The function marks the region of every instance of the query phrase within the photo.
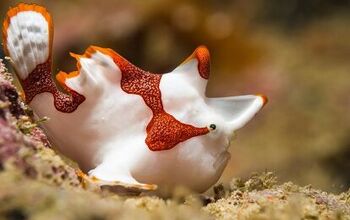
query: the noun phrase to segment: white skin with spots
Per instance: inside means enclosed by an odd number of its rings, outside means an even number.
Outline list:
[[[108,184],[116,181],[124,185],[146,189],[150,186],[144,184],[168,185],[172,186],[183,185],[199,192],[203,192],[216,182],[221,175],[230,157],[227,151],[233,132],[243,126],[262,108],[264,101],[262,97],[253,95],[221,98],[206,98],[205,91],[207,80],[201,77],[198,71],[198,60],[194,57],[169,73],[164,74],[160,83],[161,97],[165,111],[181,122],[198,127],[208,127],[215,124],[215,130],[211,129],[208,134],[194,137],[178,144],[170,150],[158,151],[151,151],[145,143],[146,133],[146,127],[152,117],[152,112],[139,95],[127,94],[120,87],[121,71],[111,57],[96,49],[90,58],[84,57],[79,59],[81,68],[77,76],[66,80],[65,85],[87,98],[73,113],[66,113],[57,111],[53,104],[53,97],[51,93],[42,93],[38,95],[29,103],[38,117],[48,116],[50,120],[43,125],[52,143],[58,150],[78,163],[84,171]],[[49,56],[49,44],[48,25],[45,19],[40,13],[28,11],[19,13],[11,18],[11,22],[8,30],[7,47],[17,73],[21,79],[25,79],[35,66],[45,62]],[[47,45],[41,47],[35,45]],[[29,41],[32,46],[28,47]]]

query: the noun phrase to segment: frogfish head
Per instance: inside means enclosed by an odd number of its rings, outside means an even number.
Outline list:
[[[197,127],[207,127],[209,132],[203,136],[207,141],[211,140],[215,146],[208,146],[209,148],[213,147],[218,148],[222,147],[228,143],[235,131],[242,127],[266,104],[267,100],[266,96],[262,95],[249,95],[211,98],[206,97],[205,93],[207,82],[209,78],[210,64],[210,56],[206,46],[201,46],[196,49],[192,55],[188,58],[178,67],[170,73],[164,74],[160,85],[162,96],[162,100],[165,110],[179,120],[184,123],[190,124]]]
[[[234,131],[244,126],[264,105],[267,101],[266,97],[262,95],[251,95],[224,97],[210,98],[206,97],[205,92],[210,70],[210,60],[209,53],[206,47],[202,46],[197,48],[191,56],[184,61],[181,65],[171,72],[163,75],[160,85],[163,104],[165,111],[172,115],[181,122],[192,125],[196,127],[206,127],[208,132],[188,140],[188,145],[191,145],[192,151],[185,151],[186,154],[193,154],[193,156],[198,158],[196,165],[201,164],[203,158],[207,158],[203,164],[201,171],[207,172],[205,176],[208,177],[207,184],[210,185],[216,182],[221,175],[230,157],[228,150]],[[193,151],[194,145],[196,146],[197,150]],[[185,156],[182,158],[189,158]]]

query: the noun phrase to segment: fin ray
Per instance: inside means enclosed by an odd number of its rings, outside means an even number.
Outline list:
[[[21,3],[7,12],[7,16],[3,23],[3,42],[5,53],[7,53],[11,58],[18,76],[23,80],[40,64],[44,63],[51,58],[53,31],[52,20],[50,15],[45,8],[37,5]]]

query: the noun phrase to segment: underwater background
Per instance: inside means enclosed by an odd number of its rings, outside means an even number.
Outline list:
[[[197,0],[192,1],[178,0],[137,0],[121,1],[103,0],[17,1],[0,1],[0,14],[3,19],[8,8],[19,2],[38,3],[47,7],[53,17],[55,26],[54,47],[54,69],[68,71],[75,70],[75,60],[69,56],[67,52],[82,53],[90,45],[112,48],[136,65],[151,72],[162,73],[170,72],[199,45],[205,44],[211,52],[211,75],[207,92],[208,97],[263,93],[269,97],[269,102],[259,114],[244,128],[238,131],[230,149],[232,158],[219,182],[227,183],[234,177],[248,177],[253,172],[274,171],[281,182],[290,181],[302,185],[309,185],[332,192],[346,191],[350,186],[350,16],[350,1],[344,0],[292,0],[288,1],[268,0],[233,1]],[[4,57],[1,50],[0,57]]]

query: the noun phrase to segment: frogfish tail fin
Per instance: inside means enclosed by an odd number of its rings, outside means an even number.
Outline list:
[[[7,15],[3,23],[2,31],[3,35],[3,45],[5,53],[10,57],[13,66],[26,94],[26,83],[23,83],[32,75],[45,74],[51,76],[52,43],[53,39],[53,25],[51,16],[45,8],[41,6],[33,4],[28,4],[20,3],[15,7],[8,10]],[[38,79],[30,82],[35,83],[39,86],[42,85],[36,81],[44,78],[45,77],[32,76],[31,78]]]

